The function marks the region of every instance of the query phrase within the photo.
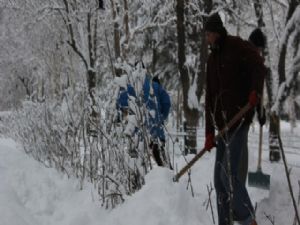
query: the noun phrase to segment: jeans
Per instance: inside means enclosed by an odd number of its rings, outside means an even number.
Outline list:
[[[254,210],[251,202],[244,182],[240,180],[239,175],[239,163],[241,159],[241,154],[246,151],[247,146],[249,126],[248,124],[245,124],[235,130],[228,133],[222,138],[219,139],[216,146],[217,150],[215,165],[214,180],[215,190],[216,188],[218,217],[219,225],[229,225],[230,221],[230,181],[230,176],[232,179],[232,185],[233,189],[232,198],[232,204],[233,216],[235,220],[242,221],[254,216]],[[228,143],[228,147],[230,155],[230,161],[231,176],[229,175],[228,170],[228,160],[226,147],[225,143]]]
[[[240,181],[241,182],[245,184],[246,184],[247,177],[248,173],[248,150],[247,145],[244,149],[243,147],[242,150],[239,162],[238,177]]]

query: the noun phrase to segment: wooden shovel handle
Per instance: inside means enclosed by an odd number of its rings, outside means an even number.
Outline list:
[[[221,137],[238,121],[253,107],[248,103],[229,121],[229,123],[216,135],[214,140],[216,141],[217,139]],[[173,179],[176,183],[180,178],[181,176],[187,172],[187,170],[191,168],[198,159],[202,157],[202,155],[207,151],[204,147],[200,152],[196,154],[192,160],[185,165],[174,177]]]

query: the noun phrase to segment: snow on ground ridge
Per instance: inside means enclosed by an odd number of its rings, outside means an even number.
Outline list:
[[[172,179],[174,175],[169,169],[161,168],[154,168],[146,177],[146,183],[141,190],[137,192],[132,196],[127,196],[125,203],[110,211],[100,207],[100,202],[96,200],[97,194],[93,187],[87,184],[83,191],[79,191],[77,179],[68,179],[53,169],[45,167],[24,153],[22,149],[13,140],[0,138],[0,177],[1,181],[0,190],[0,225],[100,225],[142,225],[166,225],[170,224],[175,225],[183,225],[188,223],[189,225],[210,224],[209,217],[205,211],[202,211],[197,202],[186,189],[186,183],[174,183]]]

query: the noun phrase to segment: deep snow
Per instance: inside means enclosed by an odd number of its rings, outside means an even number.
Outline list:
[[[112,210],[106,210],[100,207],[100,203],[97,199],[97,194],[92,185],[86,184],[83,190],[79,190],[79,182],[73,178],[68,178],[51,168],[47,168],[24,153],[21,147],[11,139],[0,138],[0,225],[139,225],[209,225],[213,224],[210,208],[206,209],[206,204],[208,200],[208,194],[207,187],[212,181],[214,157],[214,152],[205,154],[193,167],[191,179],[194,196],[188,183],[188,176],[183,176],[179,183],[174,183],[172,179],[174,172],[164,168],[154,168],[146,177],[146,185],[134,195],[126,197],[125,203]],[[272,224],[268,218],[274,219],[275,224],[293,224],[294,212],[282,163],[268,163],[267,139],[264,133],[263,172],[271,175],[271,190],[267,191],[255,188],[248,188],[253,203],[257,205],[257,219],[259,224]],[[294,130],[294,134],[290,134],[290,129],[288,124],[283,123],[282,128],[284,136],[284,141],[288,162],[292,165],[291,176],[293,182],[294,194],[298,199],[299,187],[298,182],[300,178],[300,155],[298,139],[299,129]],[[257,162],[258,128],[250,129],[249,142],[249,171],[255,171]],[[178,151],[175,158],[177,168],[181,168],[184,164],[184,157],[177,157]],[[213,191],[212,198],[214,214],[216,220],[215,197]],[[204,140],[199,137],[199,146]],[[194,155],[188,155],[187,160],[191,159]]]

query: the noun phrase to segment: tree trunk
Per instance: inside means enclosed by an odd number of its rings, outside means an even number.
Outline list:
[[[203,91],[205,76],[206,70],[205,72],[207,57],[207,47],[205,41],[205,33],[203,29],[199,32],[197,28],[192,21],[189,25],[185,20],[185,13],[192,13],[185,10],[187,2],[184,0],[177,0],[176,10],[177,22],[177,30],[178,52],[178,64],[180,75],[180,79],[182,87],[183,105],[184,119],[185,117],[184,128],[186,133],[185,140],[185,153],[196,153],[197,138],[197,128],[200,116],[199,108],[192,108],[189,105],[189,90],[191,86],[191,83],[195,81],[197,85],[197,89],[195,94],[199,103],[199,101]],[[188,70],[186,64],[186,25],[192,28],[192,32],[189,37],[189,42],[195,42],[191,44],[193,49],[196,48],[195,54],[199,55],[198,59],[200,63],[197,63],[197,74],[192,70]],[[207,13],[212,9],[212,0],[208,0],[203,3],[203,7]],[[203,20],[205,21],[205,17]]]
[[[117,6],[115,4],[114,0],[111,0],[112,13],[114,24],[114,42],[115,58],[116,60],[121,57],[121,53],[120,38],[120,34],[119,25],[117,21],[116,22],[117,14]],[[117,68],[115,68],[115,72],[117,77],[121,76],[121,70]]]
[[[88,89],[91,102],[91,112],[89,117],[88,130],[88,134],[92,136],[96,136],[98,131],[97,127],[99,119],[99,116],[96,110],[95,87],[96,89],[96,72],[93,70],[89,70],[87,75],[88,77]]]
[[[285,69],[286,71],[285,63],[287,51],[288,42],[288,38],[286,41],[286,43],[283,43],[280,50],[280,54],[279,58],[278,67],[279,81],[279,85],[286,81],[286,76]],[[286,24],[287,24],[299,4],[299,0],[291,0],[291,2],[290,2],[287,16],[286,20]],[[287,32],[292,33],[293,30],[297,28],[294,27]]]
[[[280,131],[280,120],[279,115],[275,115],[275,113],[272,113],[270,122],[273,122],[272,127],[270,123],[270,127],[270,160],[273,161],[277,161],[280,159],[279,148],[279,143],[278,139],[276,141],[276,150],[275,147],[275,138],[279,137]],[[282,44],[280,51],[280,53],[278,65],[279,83],[279,88],[282,83],[286,81],[286,68],[285,64],[287,52],[288,39],[285,41],[287,42]],[[298,0],[292,0],[289,5],[288,14],[287,13],[286,23],[286,25],[292,16],[299,2]],[[281,108],[283,102],[285,98],[283,96],[280,101],[280,103],[279,107]],[[288,32],[292,32],[291,30]]]
[[[299,49],[300,39],[300,35],[299,35],[295,38],[293,46],[295,47],[294,53],[294,57],[297,57]],[[294,111],[295,115],[295,120],[299,119],[300,118],[299,114],[300,115],[299,105],[297,103],[295,99],[294,101],[294,105],[295,113]],[[299,82],[300,81],[296,80],[295,81],[295,82],[293,91],[295,98],[298,92],[299,94]],[[300,72],[295,72],[294,77],[297,77],[297,73],[298,73]]]
[[[269,157],[270,161],[279,161],[280,159],[280,153],[279,142],[278,138],[280,133],[280,121],[278,115],[274,114],[270,114],[269,138]],[[275,99],[273,99],[273,96],[275,96],[273,92],[273,77],[272,72],[270,68],[268,68],[268,71],[266,75],[266,80],[267,94],[269,101],[268,108],[270,109],[274,103]],[[263,18],[263,9],[261,0],[253,0],[255,13],[256,14],[258,27],[262,29],[266,26],[265,25]],[[265,32],[266,40],[266,45],[263,54],[264,58],[270,61],[269,49],[268,50],[267,41],[268,38],[266,33]],[[268,63],[270,66],[270,62]]]
[[[253,3],[256,16],[257,20],[258,27],[261,27],[259,28],[265,27],[265,24],[263,18],[263,9],[261,0],[253,0]]]
[[[96,28],[95,26],[93,31],[92,26],[93,28],[92,23],[93,22],[91,13],[87,13],[87,21],[88,41],[89,62],[90,65],[88,69],[87,67],[87,76],[88,90],[91,101],[91,109],[90,118],[88,129],[88,134],[92,136],[96,136],[97,132],[97,127],[99,119],[99,115],[96,110],[96,101],[95,97],[96,81],[96,69],[95,71],[96,56],[93,39],[92,37],[94,37],[93,32],[96,32]],[[95,24],[97,24],[97,20],[96,19]]]
[[[196,97],[199,103],[204,87],[206,72],[207,50],[207,46],[205,40],[205,32],[203,28],[203,25],[199,32],[199,24],[195,24],[193,20],[194,15],[193,8],[190,13],[187,6],[188,1],[182,0],[177,0],[176,10],[177,22],[177,30],[178,52],[178,63],[180,75],[180,79],[182,87],[183,107],[184,116],[185,120],[184,124],[184,128],[186,132],[185,143],[185,153],[196,153],[197,138],[197,127],[199,122],[200,114],[199,108],[192,108],[189,105],[189,90],[191,86],[191,83],[196,82],[197,88],[195,92]],[[193,54],[196,54],[199,61],[196,65],[197,69],[188,69],[186,65],[186,34],[188,37],[189,43],[189,47],[194,50]],[[202,7],[207,14],[212,10],[212,0],[206,0],[202,3],[198,3],[201,9]],[[193,14],[193,17],[189,17],[190,21],[185,21],[185,15]],[[186,25],[191,28],[191,30],[188,35],[186,32]],[[202,26],[206,21],[206,17],[202,17]]]
[[[157,47],[156,49],[154,42],[152,45],[152,63],[151,68],[152,74],[156,74],[155,73],[156,66],[158,59]]]
[[[270,120],[269,137],[269,151],[270,149],[269,155],[269,159],[271,162],[275,162],[280,160],[281,156],[280,157],[279,139],[278,140],[280,133],[280,119],[278,115],[273,112],[272,112],[270,116]]]
[[[201,30],[200,49],[200,61],[198,79],[198,83],[197,95],[198,99],[200,99],[202,95],[206,78],[206,64],[208,56],[208,47],[206,41],[204,26],[205,22],[206,24],[207,19],[206,17],[202,17],[203,25]],[[205,0],[203,6],[205,13],[209,14],[211,11],[213,7],[213,5],[212,0]]]
[[[271,113],[269,123],[270,123],[269,130],[269,159],[271,162],[280,160],[280,153],[279,142],[278,138],[280,133],[280,122],[279,117],[275,113]],[[272,73],[270,69],[268,68],[266,79],[267,95],[269,100],[268,107],[270,109],[274,103],[274,99],[272,98],[273,94],[273,90],[272,88],[273,84]]]
[[[123,52],[123,59],[124,57],[125,59],[128,52],[129,48],[128,44],[129,45],[130,32],[129,27],[129,19],[128,10],[129,12],[128,6],[128,2],[127,0],[123,0],[124,2],[124,21],[125,38]]]
[[[190,109],[188,105],[188,94],[190,86],[190,80],[187,68],[185,65],[186,59],[185,52],[186,54],[185,43],[186,45],[185,32],[185,23],[184,25],[185,19],[184,13],[185,7],[185,0],[177,0],[176,10],[177,20],[177,30],[178,52],[178,63],[180,75],[180,79],[182,87],[183,99],[183,108],[184,112],[186,133],[185,142],[185,153],[196,153],[196,133],[192,131],[196,129],[198,123],[199,117],[199,111],[196,109]]]

